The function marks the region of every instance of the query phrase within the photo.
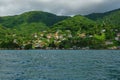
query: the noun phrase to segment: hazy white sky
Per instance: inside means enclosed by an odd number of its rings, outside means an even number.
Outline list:
[[[49,12],[60,15],[69,15],[82,14],[86,14],[98,12],[103,12],[115,9],[120,8],[120,0],[0,0],[0,16],[13,15],[18,14],[29,11],[37,10]]]

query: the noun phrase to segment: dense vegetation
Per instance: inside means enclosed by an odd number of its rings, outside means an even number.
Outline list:
[[[111,11],[104,13],[95,13],[87,15],[85,16],[88,18],[98,22],[99,23],[106,24],[104,25],[109,25],[115,28],[118,28],[120,31],[120,20],[119,22],[120,18],[120,9],[118,9],[116,10]]]
[[[120,19],[119,14],[120,16],[120,9],[104,13],[96,13],[85,16],[78,15],[73,17],[63,16],[57,16],[53,14],[40,11],[33,11],[24,13],[20,15],[10,16],[0,17],[0,48],[3,49],[118,49],[120,45]]]
[[[56,23],[69,17],[63,16],[57,16],[53,14],[45,12],[39,11],[30,11],[32,12],[27,12],[20,15],[10,16],[0,17],[0,24],[5,27],[12,28],[16,26],[20,26],[21,24],[28,23],[28,24],[33,23],[42,23],[48,26],[51,26]]]

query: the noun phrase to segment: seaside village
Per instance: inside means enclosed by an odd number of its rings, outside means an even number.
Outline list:
[[[70,50],[75,49],[91,49],[90,46],[83,46],[85,45],[85,41],[82,42],[82,38],[83,40],[87,39],[85,40],[92,39],[94,37],[98,38],[97,37],[96,35],[86,35],[86,33],[79,33],[79,32],[75,35],[77,36],[73,36],[70,30],[67,30],[63,32],[64,31],[58,30],[56,32],[42,31],[42,32],[31,34],[33,35],[29,37],[31,38],[26,40],[21,41],[17,39],[14,38],[13,43],[20,45],[20,48],[17,49],[49,49],[47,50],[52,49],[72,49]],[[120,49],[120,46],[118,46],[114,45],[114,41],[120,42],[120,32],[117,32],[115,37],[114,40],[106,40],[104,43],[100,42],[96,45],[103,44],[106,46],[108,47],[104,49]],[[106,30],[104,28],[101,32],[103,35],[101,36],[104,36],[104,34]],[[86,41],[86,43],[90,44],[89,41]],[[80,42],[83,45],[79,46]],[[14,34],[13,36],[16,37],[14,36],[18,36]]]

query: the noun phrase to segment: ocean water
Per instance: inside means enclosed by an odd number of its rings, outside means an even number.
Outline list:
[[[120,80],[120,51],[118,50],[25,50],[21,51],[13,50],[1,50],[0,53],[0,80]]]

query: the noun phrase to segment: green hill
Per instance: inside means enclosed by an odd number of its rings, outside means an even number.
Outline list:
[[[29,49],[37,49],[35,48],[46,49],[71,49],[71,48],[80,49],[117,49],[117,48],[120,44],[120,39],[119,35],[120,29],[120,19],[119,15],[120,15],[120,9],[104,13],[96,13],[85,16],[77,15],[73,17],[62,16],[58,16],[50,13],[38,11],[34,11],[28,12],[18,15],[12,16],[0,17],[0,48],[3,49],[15,49],[17,48],[22,49],[20,48]]]
[[[106,25],[110,25],[115,27],[113,28],[118,28],[120,32],[120,8],[119,10],[111,12],[109,15],[107,15],[100,20],[98,21],[102,22],[103,21]]]
[[[120,11],[120,9],[115,9],[117,10],[114,10],[102,13],[94,13],[87,15],[84,16],[88,18],[90,19],[95,20],[101,19],[108,15],[112,14],[112,13]]]
[[[101,23],[105,25],[113,26],[114,28],[118,28],[120,31],[120,9],[118,9],[104,13],[96,13],[85,16],[88,17],[90,19],[94,20],[100,23],[101,25]]]
[[[71,30],[73,32],[79,31],[82,32],[87,32],[88,30],[88,32],[93,29],[96,23],[93,21],[85,17],[78,15],[79,16],[75,16],[64,20],[57,23],[53,26],[54,29],[67,30]]]
[[[42,23],[46,25],[47,26],[51,26],[56,23],[69,17],[63,16],[58,16],[50,13],[39,11],[30,11],[32,12],[27,12],[20,15],[10,16],[0,17],[0,24],[5,27],[11,28],[12,27],[18,26],[22,24],[26,23],[30,24],[28,23]]]

